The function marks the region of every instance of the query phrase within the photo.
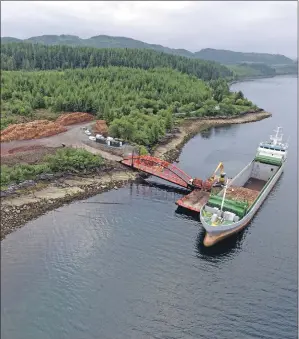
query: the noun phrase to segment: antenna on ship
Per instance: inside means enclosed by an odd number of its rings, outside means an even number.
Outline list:
[[[277,129],[273,131],[276,132],[275,136],[271,135],[270,138],[270,139],[273,143],[275,145],[279,142],[283,141],[282,140],[282,135],[283,135],[282,133],[279,137],[279,133],[282,128],[283,127],[277,127]]]

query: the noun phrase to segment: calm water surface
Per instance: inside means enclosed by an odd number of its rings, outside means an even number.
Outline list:
[[[207,177],[222,160],[226,171],[231,177],[251,160],[259,141],[266,138],[278,124],[283,126],[286,136],[290,135],[289,161],[279,182],[252,222],[244,232],[211,249],[202,248],[203,230],[197,218],[179,213],[174,203],[183,193],[163,187],[135,184],[63,207],[29,223],[21,229],[8,236],[1,244],[2,265],[1,288],[1,339],[71,339],[166,338],[251,338],[292,339],[297,337],[297,123],[297,77],[278,77],[269,79],[240,83],[233,86],[233,90],[242,90],[247,97],[265,109],[273,113],[273,117],[259,122],[213,129],[195,137],[185,146],[179,160],[179,166],[193,176]]]

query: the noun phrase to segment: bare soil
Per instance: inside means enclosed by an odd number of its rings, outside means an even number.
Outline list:
[[[68,147],[83,148],[89,151],[94,154],[99,154],[105,159],[117,161],[121,160],[120,156],[112,154],[107,151],[90,146],[86,144],[89,140],[87,135],[84,132],[84,128],[91,128],[93,122],[86,122],[88,123],[83,123],[71,125],[66,127],[66,132],[51,136],[39,139],[27,140],[15,140],[7,142],[1,142],[1,163],[4,157],[12,153],[16,153],[18,148],[20,150],[25,147],[45,147],[49,149],[52,148],[62,147],[64,145]]]
[[[40,145],[32,145],[34,146],[21,147],[10,150],[11,154],[8,154],[4,156],[1,156],[1,165],[5,165],[12,166],[23,163],[30,164],[36,164],[42,162],[45,156],[50,154],[54,154],[60,147],[55,148],[51,147],[47,147]]]

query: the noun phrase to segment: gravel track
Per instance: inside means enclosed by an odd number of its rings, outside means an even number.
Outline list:
[[[54,148],[61,147],[63,143],[65,146],[77,148],[83,148],[90,152],[94,154],[99,154],[105,159],[117,161],[121,160],[122,157],[111,154],[108,152],[86,145],[83,141],[89,140],[83,129],[84,127],[89,128],[94,124],[89,122],[69,126],[67,131],[53,136],[39,139],[27,140],[19,140],[1,143],[1,157],[7,156],[14,148],[34,146],[43,146],[49,148]]]

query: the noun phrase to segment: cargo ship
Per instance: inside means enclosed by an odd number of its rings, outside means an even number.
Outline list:
[[[200,214],[200,220],[206,232],[203,243],[207,247],[212,246],[222,240],[243,229],[252,219],[261,205],[265,200],[271,190],[275,185],[283,172],[287,158],[288,142],[284,143],[282,140],[281,127],[278,127],[275,135],[271,135],[268,141],[259,143],[254,159],[241,170],[235,177],[230,180],[226,178],[220,190],[216,191],[212,190],[205,204],[201,207]]]

